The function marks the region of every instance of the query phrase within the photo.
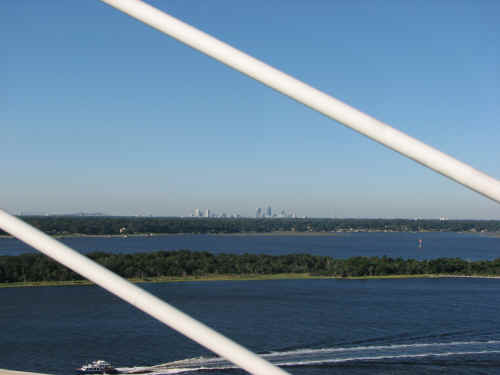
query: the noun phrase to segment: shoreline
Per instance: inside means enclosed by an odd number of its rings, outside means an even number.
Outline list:
[[[124,238],[122,239],[140,237],[157,237],[202,235],[211,236],[260,236],[264,237],[281,236],[301,236],[299,237],[310,236],[312,237],[319,236],[331,237],[348,234],[365,233],[406,233],[410,234],[431,233],[448,233],[465,234],[478,235],[491,238],[496,238],[500,239],[500,233],[494,232],[462,232],[422,231],[418,232],[412,231],[398,231],[376,230],[352,230],[354,231],[319,232],[310,231],[305,232],[287,231],[261,232],[244,232],[226,233],[222,232],[218,233],[145,233],[129,234],[125,235],[121,234],[103,234],[95,235],[74,233],[76,234],[67,234],[49,235],[53,238],[59,239],[72,238]],[[14,236],[6,235],[0,235],[0,239],[14,239]]]
[[[340,234],[351,233],[356,233],[354,232],[305,232],[283,231],[277,231],[273,232],[244,232],[226,233],[222,232],[218,233],[141,233],[124,235],[122,234],[111,234],[107,235],[103,234],[97,235],[83,234],[49,235],[53,238],[59,239],[72,238],[124,238],[122,239],[138,237],[158,237],[181,236],[256,236],[336,236]],[[0,235],[0,239],[12,239],[16,237],[7,235]],[[370,231],[366,231],[367,234]],[[407,233],[413,233],[412,231]]]
[[[492,275],[463,275],[441,274],[386,275],[374,276],[349,276],[345,277],[339,276],[331,276],[315,275],[307,273],[286,273],[282,274],[271,274],[267,275],[255,274],[249,274],[239,275],[229,274],[177,277],[162,277],[139,279],[126,279],[134,284],[149,283],[193,282],[228,281],[253,281],[276,280],[306,280],[321,279],[344,280],[372,280],[395,279],[417,279],[462,278],[487,279],[500,279],[500,276]],[[0,283],[0,288],[11,288],[52,286],[85,286],[96,285],[92,282],[87,280],[76,280],[72,281],[52,281]]]

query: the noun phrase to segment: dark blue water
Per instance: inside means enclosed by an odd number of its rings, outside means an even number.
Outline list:
[[[285,366],[290,373],[314,375],[339,374],[500,374],[500,279],[409,279],[405,280],[311,280],[145,284],[147,289],[278,364]],[[90,360],[105,359],[122,368],[166,364],[154,373],[243,374],[228,363],[215,358],[205,350],[95,286],[0,289],[0,368],[41,371],[56,374],[72,374],[75,368]],[[96,251],[137,252],[188,248],[216,252],[286,254],[303,252],[344,258],[357,255],[373,255],[423,259],[442,257],[457,257],[474,260],[500,258],[500,239],[452,233],[354,233],[331,236],[224,236],[194,235],[118,238],[68,238],[63,241],[82,252]],[[14,239],[0,239],[0,254],[16,255],[33,250]],[[424,248],[417,248],[418,239],[423,239]]]
[[[284,365],[291,374],[323,375],[332,374],[500,374],[500,279],[461,279],[343,280],[289,280],[267,281],[195,282],[160,284],[144,284],[145,288],[276,363]],[[72,374],[74,369],[89,360],[106,359],[118,367],[165,365],[155,370],[155,374],[179,373],[190,374],[244,374],[224,361],[216,359],[204,349],[95,286],[71,287],[0,288],[0,368],[40,371],[57,374]]]
[[[62,239],[63,242],[81,252],[100,251],[122,253],[130,253],[163,250],[189,249],[195,251],[210,251],[216,253],[263,253],[277,255],[295,253],[305,253],[343,258],[354,256],[384,256],[423,259],[443,257],[458,257],[468,260],[491,260],[500,257],[500,239],[471,234],[445,233],[362,233],[340,234],[332,236],[263,236],[189,235],[179,235],[144,237],[114,238],[70,238]],[[2,238],[0,242],[0,255],[17,255],[23,253],[36,251],[15,239]],[[418,239],[423,239],[423,248],[418,248]]]

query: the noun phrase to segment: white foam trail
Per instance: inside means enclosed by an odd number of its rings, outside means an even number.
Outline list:
[[[391,359],[437,357],[444,357],[462,355],[500,354],[500,350],[496,350],[490,351],[487,350],[483,351],[448,352],[438,353],[405,354],[399,355],[385,355],[377,356],[355,357],[339,359],[306,360],[291,362],[274,362],[275,365],[286,367],[320,365],[332,363],[338,363],[354,361],[367,361],[386,360]],[[227,366],[213,367],[205,366],[188,368],[166,369],[151,372],[146,375],[163,375],[176,374],[206,370],[225,370],[238,368],[235,366],[229,365]]]
[[[405,344],[401,344],[377,346],[362,346],[356,347],[334,348],[312,349],[300,349],[292,351],[282,352],[272,352],[268,354],[261,354],[262,357],[268,358],[274,356],[288,354],[297,354],[326,353],[371,350],[384,350],[389,349],[393,350],[398,349],[431,347],[452,346],[469,345],[500,344],[500,341],[494,340],[488,341],[472,341],[460,342],[438,343],[427,343]]]
[[[500,341],[495,340],[487,341],[460,341],[441,343],[425,343],[381,345],[316,349],[308,348],[278,352],[273,352],[260,355],[275,365],[289,367],[327,364],[354,361],[371,361],[408,358],[445,357],[451,356],[470,355],[500,354]],[[140,368],[150,375],[175,374],[205,370],[224,370],[236,368],[230,362],[218,357],[207,358],[203,357],[197,357],[167,363],[147,368]],[[120,370],[133,374],[133,368]]]
[[[443,357],[457,355],[467,355],[490,354],[500,354],[500,350],[496,350],[490,351],[484,350],[486,351],[455,352],[432,353],[412,354],[390,355],[359,357],[336,359],[331,359],[312,361],[304,361],[285,363],[277,363],[277,365],[282,366],[300,366],[331,363],[354,361],[375,360],[389,359],[408,358],[438,357]]]

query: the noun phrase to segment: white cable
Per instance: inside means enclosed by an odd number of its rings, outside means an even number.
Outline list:
[[[292,98],[398,152],[500,203],[500,181],[493,178],[411,137],[284,73],[194,28],[139,0],[100,0],[204,53]],[[70,248],[20,220],[0,210],[0,228],[30,245],[128,302],[195,341],[253,374],[260,375],[283,375],[288,373],[271,364],[258,356],[166,303],[120,277]]]
[[[255,375],[287,375],[287,372],[273,365],[250,351],[165,302],[117,275],[100,265],[28,224],[0,209],[0,228],[66,266],[143,311],[240,367]]]
[[[139,0],[100,0],[198,50],[280,92],[382,144],[487,197],[500,203],[500,181],[499,181],[444,153],[383,123],[332,97],[270,66],[191,26]]]

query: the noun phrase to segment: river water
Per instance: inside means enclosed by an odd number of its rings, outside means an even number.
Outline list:
[[[322,375],[339,374],[500,374],[500,279],[444,278],[438,279],[365,280],[300,280],[191,282],[141,285],[149,291],[285,368],[292,374]],[[231,375],[243,373],[183,336],[164,326],[96,286],[59,287],[0,288],[0,368],[71,375],[74,369],[91,360],[104,359],[126,372],[142,366],[152,374],[190,374]],[[174,236],[120,239],[67,239],[83,252],[91,250],[134,251],[185,248],[218,252],[264,252],[275,254],[302,252],[343,257],[358,255],[389,255],[423,259],[441,256],[456,256],[466,259],[491,259],[499,257],[500,240],[486,237],[441,233],[408,234],[400,233],[357,234],[330,237],[226,236]],[[2,238],[1,252],[21,253],[27,250],[20,247],[9,250]],[[423,237],[424,247],[420,250],[415,243]],[[165,244],[165,239],[179,242]]]
[[[146,289],[278,364],[284,365],[291,374],[323,375],[333,374],[492,374],[500,372],[500,279],[402,279],[398,280],[301,280],[194,282],[157,284],[143,284]],[[0,290],[2,302],[0,309],[0,368],[40,371],[55,374],[73,374],[75,368],[90,360],[104,359],[125,370],[138,366],[164,365],[149,370],[154,374],[243,374],[204,349],[95,286],[72,287],[5,288]]]
[[[444,232],[427,232],[425,233],[346,233],[327,236],[323,235],[301,235],[193,235],[189,234],[146,237],[110,238],[97,237],[73,238],[63,238],[62,242],[83,253],[99,251],[122,253],[130,253],[167,250],[189,249],[195,251],[209,251],[215,253],[227,252],[241,254],[245,253],[277,255],[295,253],[305,253],[343,258],[354,256],[384,256],[423,259],[446,257],[457,257],[469,260],[491,260],[500,257],[500,239],[474,234],[464,234]],[[0,242],[0,255],[15,255],[36,251],[16,239],[2,238]],[[418,247],[418,240],[422,240],[423,248]]]

